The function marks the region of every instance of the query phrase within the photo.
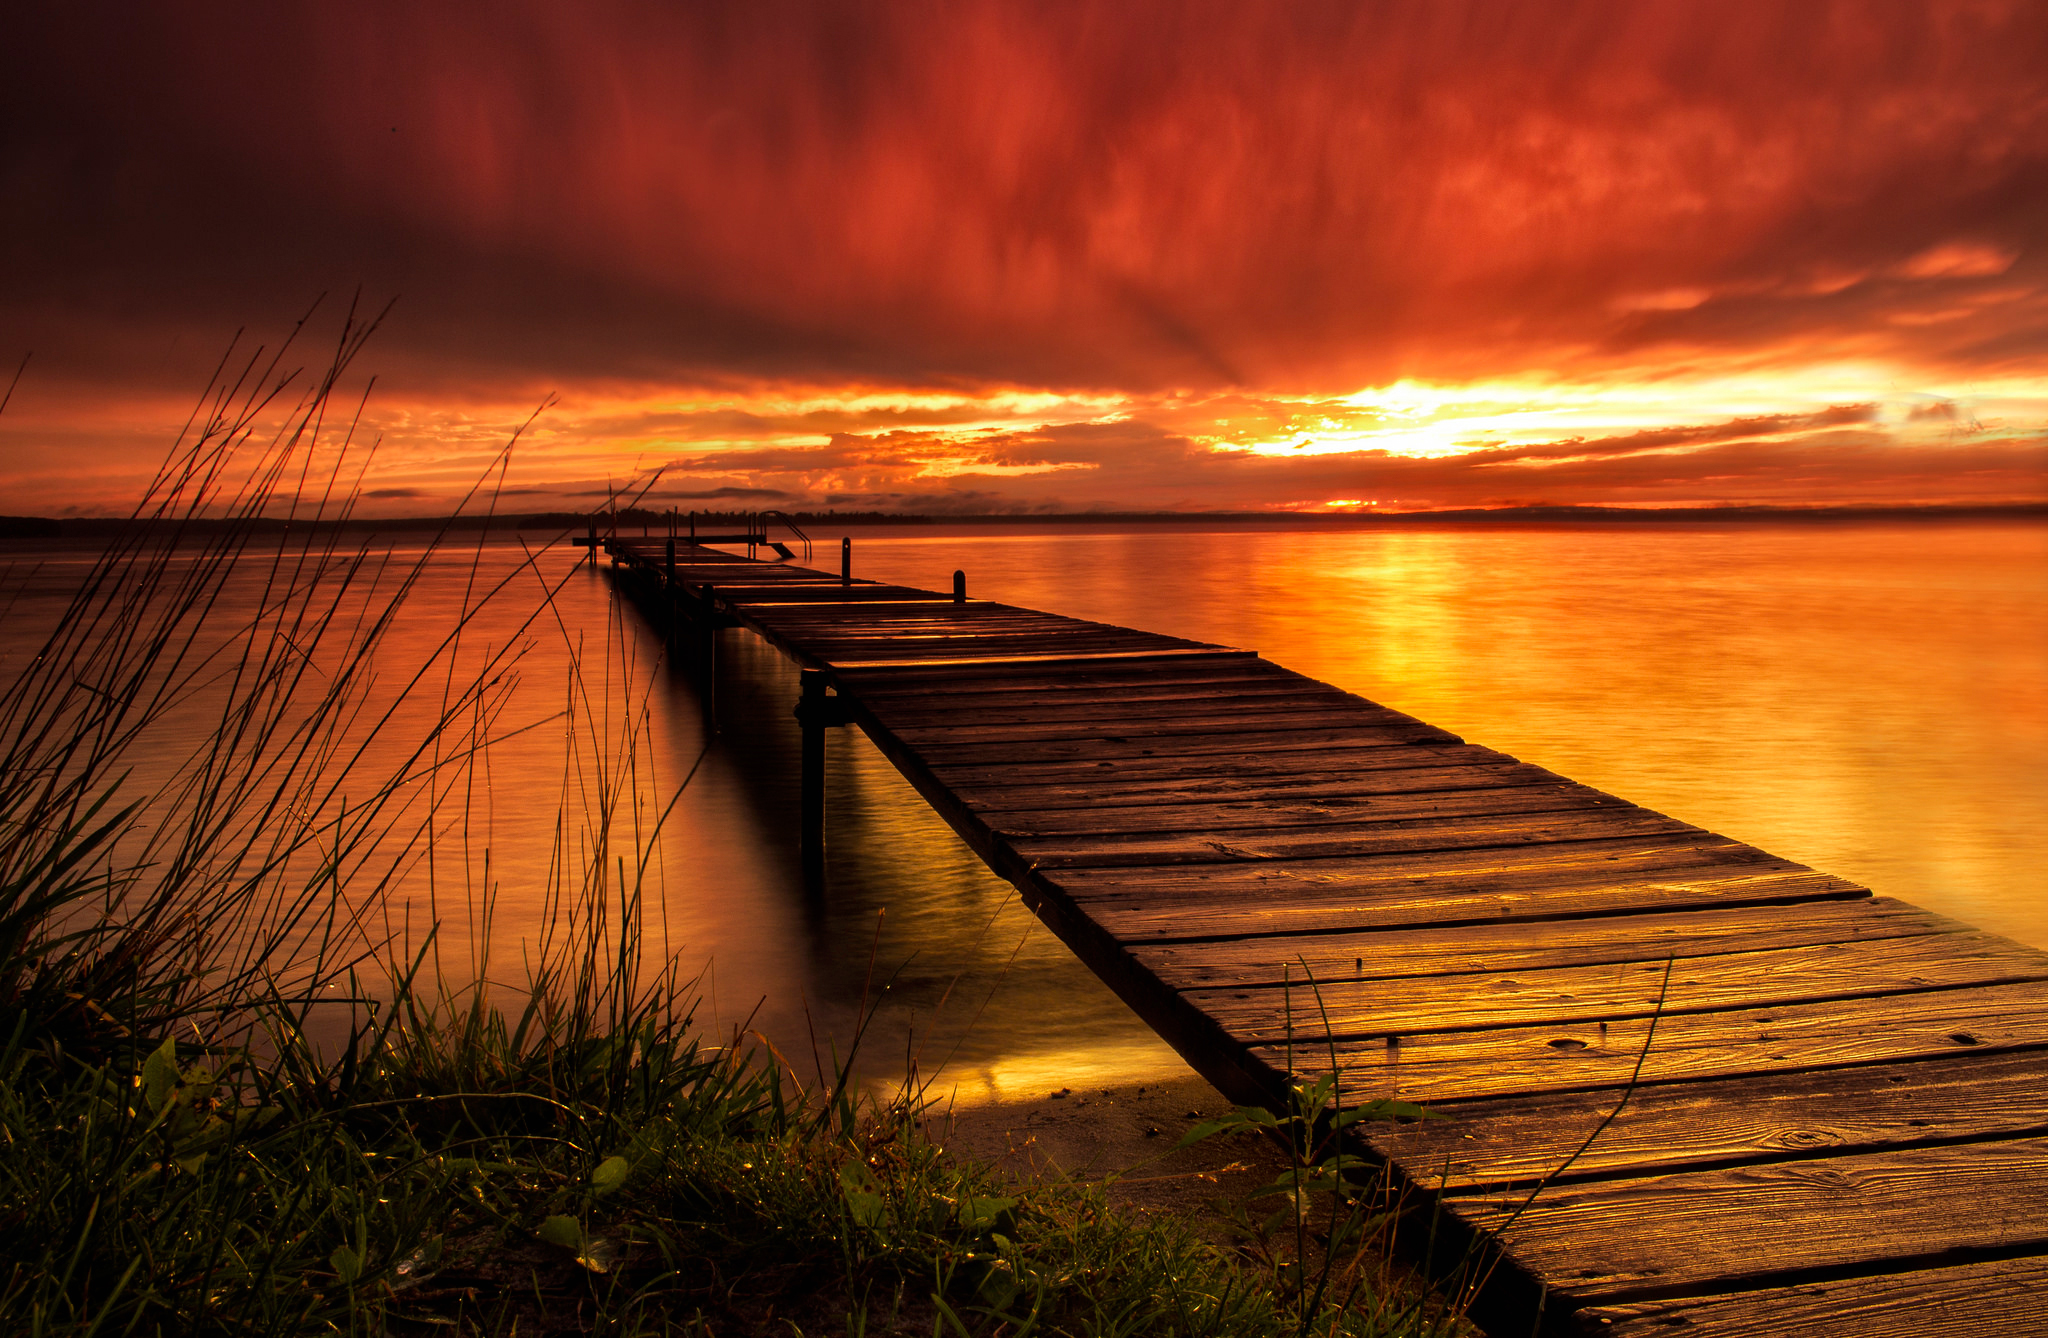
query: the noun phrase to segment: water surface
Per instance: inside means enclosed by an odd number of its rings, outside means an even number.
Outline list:
[[[2031,944],[2047,947],[2048,789],[2048,528],[2038,524],[1766,524],[1345,529],[1276,525],[874,527],[852,529],[856,574],[944,590],[962,568],[975,596],[1241,647],[1601,789]],[[754,1028],[806,1079],[848,1051],[865,999],[876,1020],[861,1043],[864,1071],[888,1079],[910,1066],[968,1100],[1183,1072],[1179,1060],[1053,939],[855,730],[833,730],[828,748],[828,862],[823,888],[805,888],[795,846],[796,670],[746,632],[722,633],[717,734],[706,734],[698,690],[637,615],[615,603],[610,581],[565,549],[546,554],[472,630],[473,646],[529,646],[499,733],[534,726],[490,748],[459,834],[473,857],[458,870],[444,858],[430,902],[417,877],[407,890],[417,919],[439,911],[452,945],[469,945],[468,903],[496,887],[495,970],[516,977],[522,940],[543,913],[550,863],[575,852],[601,739],[634,724],[644,738],[623,781],[644,823],[675,799],[650,871],[661,944],[697,981],[701,1023],[719,1033]],[[446,632],[472,578],[465,554],[437,557],[387,653],[396,664]],[[61,561],[13,603],[8,660],[64,583]],[[483,575],[516,573],[522,550],[499,541],[484,550]],[[539,579],[561,583],[548,617],[527,626]],[[581,702],[566,716],[571,646],[585,664]],[[835,563],[840,531],[814,531],[821,566]]]

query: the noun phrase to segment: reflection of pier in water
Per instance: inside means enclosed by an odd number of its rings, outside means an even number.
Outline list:
[[[707,658],[719,626],[746,626],[802,665],[804,858],[822,859],[825,729],[856,723],[975,850],[1081,958],[1199,1071],[1234,1100],[1267,1103],[1338,1065],[1348,1101],[1398,1096],[1453,1119],[1358,1126],[1362,1143],[1412,1185],[1441,1191],[1445,1229],[1494,1239],[1502,1253],[1478,1315],[1499,1333],[1527,1333],[1540,1303],[1547,1331],[1647,1335],[2038,1333],[2048,1289],[2048,956],[1568,781],[1239,651],[965,598],[875,582],[745,558],[688,541],[590,537]]]

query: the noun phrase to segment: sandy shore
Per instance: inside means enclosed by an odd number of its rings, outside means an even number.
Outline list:
[[[993,1164],[1013,1174],[1105,1182],[1112,1202],[1144,1212],[1180,1212],[1204,1224],[1205,1234],[1218,1235],[1225,1227],[1211,1205],[1220,1197],[1238,1201],[1285,1169],[1283,1153],[1266,1138],[1222,1135],[1182,1149],[1176,1144],[1193,1125],[1230,1111],[1231,1105],[1202,1079],[1191,1075],[1167,1081],[1119,1086],[1058,1089],[1029,1100],[975,1105],[935,1114],[927,1122],[928,1137],[952,1153]]]

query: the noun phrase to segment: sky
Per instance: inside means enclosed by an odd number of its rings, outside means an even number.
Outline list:
[[[0,514],[113,513],[131,505],[228,347],[272,347],[315,310],[290,358],[316,368],[351,302],[389,313],[354,367],[370,461],[362,505],[389,514],[446,511],[530,416],[501,483],[517,510],[586,509],[623,494],[655,506],[968,512],[1124,510],[1399,510],[1528,504],[1653,506],[1969,504],[2048,501],[2048,5],[1967,1],[1361,0],[865,3],[813,0],[254,4],[23,0],[0,47],[0,378],[29,358],[0,420]]]

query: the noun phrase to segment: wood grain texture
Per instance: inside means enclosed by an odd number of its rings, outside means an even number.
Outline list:
[[[1169,721],[1244,715],[1362,710],[1376,718],[1398,715],[1334,690],[1314,691],[1294,686],[1260,685],[1265,690],[1253,692],[1215,691],[1192,697],[1128,696],[1120,691],[1093,692],[1078,700],[1062,700],[1060,696],[1022,696],[996,704],[968,709],[933,709],[924,698],[898,698],[883,702],[862,700],[875,719],[898,732],[932,730],[978,730],[1084,722],[1114,722],[1136,719]]]
[[[1507,1253],[1522,1269],[1548,1280],[1554,1295],[1573,1306],[1740,1289],[1749,1278],[1831,1269],[1871,1270],[1906,1261],[1930,1263],[1962,1251],[2020,1250],[2048,1253],[2048,1139],[2037,1138],[1879,1152],[1571,1185],[1545,1190],[1523,1209],[1527,1196],[1446,1196],[1448,1209],[1474,1228],[1501,1231]],[[1965,1211],[1942,1211],[1944,1205],[1968,1205]]]
[[[1571,784],[1544,768],[1508,761],[1446,766],[1426,766],[1430,758],[1388,753],[1383,749],[1357,753],[1363,764],[1354,768],[1190,780],[1161,779],[1148,775],[1132,775],[1127,767],[1095,771],[1098,778],[1092,785],[957,784],[953,791],[977,811],[988,813],[1053,814],[1081,809],[1171,807],[1224,803],[1339,803],[1353,799],[1523,785]]]
[[[1148,734],[1107,733],[1093,738],[1028,741],[1007,740],[982,743],[920,743],[918,750],[933,767],[1016,766],[1055,761],[1103,763],[1128,758],[1181,757],[1248,752],[1280,752],[1461,742],[1456,736],[1427,725],[1391,723],[1377,727],[1275,725],[1257,729],[1228,728],[1211,733]]]
[[[1717,1081],[1640,1086],[1603,1129],[1602,1121],[1617,1108],[1617,1092],[1578,1092],[1465,1103],[1446,1107],[1451,1119],[1368,1126],[1366,1142],[1420,1184],[1449,1183],[1453,1188],[1528,1187],[1559,1171],[1597,1130],[1599,1134],[1562,1173],[1568,1181],[1867,1151],[1898,1145],[2048,1135],[2048,1049],[1811,1072],[1742,1075]]]
[[[2048,1046],[2048,984],[2025,983],[1650,1018],[1588,1021],[1380,1038],[1290,1049],[1277,1046],[1250,1046],[1250,1056],[1278,1075],[1290,1067],[1309,1078],[1328,1071],[1333,1056],[1347,1089],[1359,1101],[1391,1096],[1426,1104],[1544,1092],[1623,1087],[1640,1071],[1640,1082],[1658,1083],[1949,1057],[1968,1052]]]
[[[1349,739],[1328,748],[1244,750],[1225,743],[1212,752],[1187,752],[1165,756],[1142,752],[1077,760],[1066,757],[1010,758],[994,763],[955,764],[920,749],[920,761],[955,794],[996,808],[1004,805],[990,801],[1013,795],[1020,801],[1009,807],[1030,807],[1041,789],[1048,792],[1048,807],[1086,803],[1092,787],[1154,784],[1199,786],[1206,796],[1227,797],[1237,787],[1248,790],[1263,786],[1345,781],[1371,770],[1491,764],[1524,766],[1499,752],[1437,737],[1418,739],[1400,732]]]
[[[1530,814],[1485,814],[1333,823],[1327,826],[1244,831],[1111,834],[1096,836],[1024,837],[1009,842],[1019,858],[1034,868],[1112,867],[1292,860],[1344,855],[1358,857],[1415,852],[1506,848],[1651,835],[1707,835],[1689,824],[1603,797],[1588,797],[1574,806]]]
[[[1931,1335],[1966,1335],[1970,1338],[2037,1338],[2048,1330],[2048,1258],[2036,1255],[1949,1267],[1923,1269],[1710,1297],[1583,1309],[1576,1318],[1578,1332],[1596,1338],[1888,1338],[1927,1338]]]
[[[1386,792],[1302,797],[1292,794],[1231,802],[1097,806],[1034,811],[976,809],[984,824],[1007,839],[1153,835],[1196,831],[1211,836],[1279,828],[1537,812],[1559,812],[1620,806],[1622,801],[1588,788],[1540,777],[1465,777],[1464,784]]]
[[[1297,1044],[1392,1035],[1408,1040],[1430,1033],[1460,1032],[1530,1024],[1567,1024],[1641,1017],[1662,1008],[1668,1018],[1677,1014],[1797,1005],[1819,1000],[2048,979],[2048,957],[1996,936],[1966,930],[1956,933],[1695,956],[1682,959],[1412,978],[1393,986],[1381,981],[1295,982],[1290,988],[1195,990],[1183,996],[1233,1035],[1249,1043],[1277,1044],[1291,1035]]]
[[[1183,991],[1271,986],[1308,974],[1320,982],[1374,981],[1480,972],[1513,973],[1552,967],[1662,961],[1667,958],[1925,935],[1963,928],[1957,923],[1888,897],[1769,906],[1709,907],[1685,912],[1620,915],[1575,920],[1411,928],[1348,933],[1132,945],[1132,957],[1169,987]]]

